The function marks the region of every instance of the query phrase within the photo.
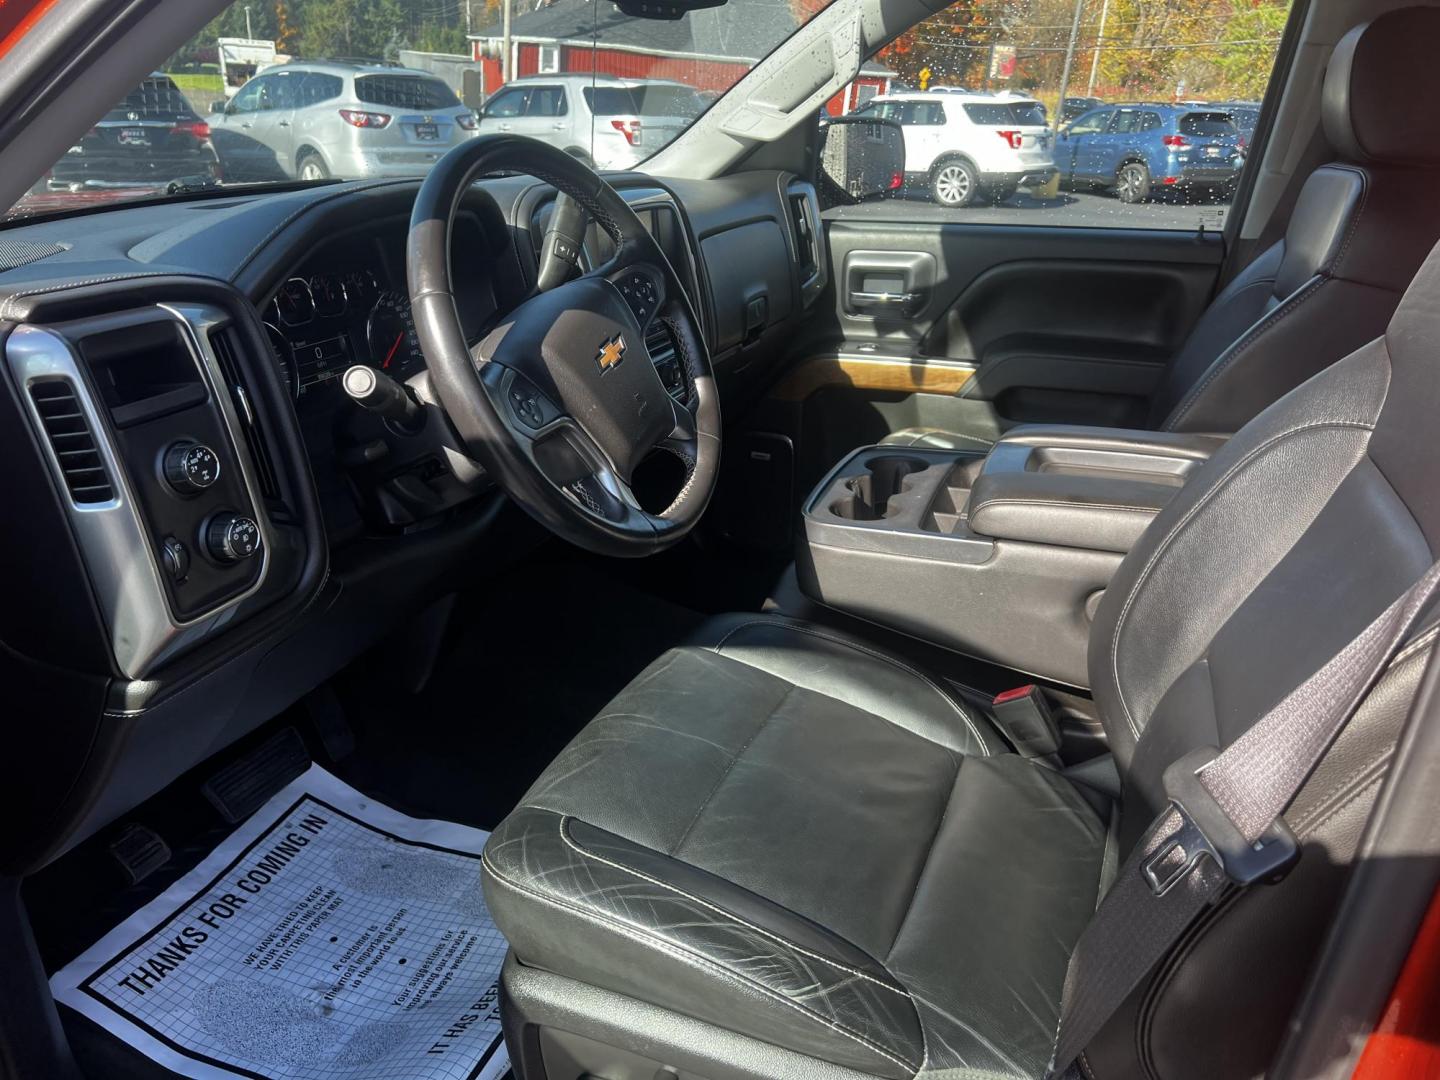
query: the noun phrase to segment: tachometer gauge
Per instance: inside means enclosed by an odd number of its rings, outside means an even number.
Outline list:
[[[349,302],[354,305],[369,305],[376,299],[380,291],[375,275],[369,270],[362,269],[349,272],[343,277],[343,285],[347,293]]]
[[[381,294],[372,309],[367,322],[367,339],[372,365],[399,378],[404,378],[419,368],[421,356],[408,297],[398,292],[388,291]]]
[[[341,315],[345,312],[348,300],[346,287],[339,277],[332,275],[317,275],[308,280],[314,299],[316,314],[323,317],[333,317]]]
[[[275,299],[278,315],[283,325],[298,326],[309,322],[315,315],[315,301],[310,286],[304,279],[291,278],[282,286]]]
[[[299,385],[298,370],[295,363],[292,345],[280,330],[267,321],[264,325],[276,358],[278,368],[288,392],[294,401],[299,395]]]

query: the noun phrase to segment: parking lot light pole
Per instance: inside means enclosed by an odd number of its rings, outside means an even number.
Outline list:
[[[502,56],[501,60],[502,76],[502,84],[508,84],[512,78],[512,39],[511,32],[512,0],[501,0],[502,12]]]
[[[253,41],[253,34],[251,20],[251,13],[252,5],[248,4],[242,6],[245,14],[246,26],[246,38]]]
[[[1093,97],[1098,74],[1098,64],[1103,43],[1110,0],[1102,0],[1102,4],[1096,37],[1087,89],[1087,96]]]
[[[1059,96],[1056,107],[1057,125],[1063,121],[1065,100],[1068,84],[1072,71],[1077,44],[1080,24],[1086,0],[1076,0],[1068,44],[1060,81]]]

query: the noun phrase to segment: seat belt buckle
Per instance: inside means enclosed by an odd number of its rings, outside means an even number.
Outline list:
[[[991,713],[1001,731],[1020,754],[1028,758],[1047,758],[1058,753],[1061,743],[1059,728],[1041,689],[1036,685],[1030,684],[997,694],[991,701]]]
[[[1210,857],[1232,883],[1239,886],[1280,881],[1299,858],[1299,844],[1283,818],[1276,818],[1257,842],[1248,841],[1205,787],[1198,774],[1201,769],[1220,755],[1215,747],[1201,747],[1183,756],[1164,771],[1164,787],[1172,808],[1181,819],[1181,826],[1144,860],[1140,869],[1154,896],[1161,897],[1188,877],[1203,858]]]

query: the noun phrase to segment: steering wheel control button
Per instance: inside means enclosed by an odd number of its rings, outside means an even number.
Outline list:
[[[558,236],[553,240],[552,249],[554,256],[573,266],[577,264],[579,259],[579,249],[577,244],[568,238]]]
[[[163,566],[167,574],[177,583],[184,581],[188,574],[190,566],[190,555],[188,550],[182,542],[173,536],[166,536],[162,542],[161,547],[161,557]]]
[[[258,525],[252,518],[231,512],[223,512],[212,517],[204,532],[205,548],[211,557],[221,563],[235,563],[252,557],[261,550],[262,542]]]
[[[208,446],[192,442],[176,442],[165,451],[162,461],[162,470],[165,481],[177,493],[184,496],[191,496],[211,487],[218,481],[221,467],[218,455]]]
[[[511,410],[518,420],[533,429],[538,429],[558,418],[558,413],[539,390],[525,378],[517,375],[510,384],[508,394]]]
[[[658,307],[658,290],[653,280],[643,272],[633,271],[619,281],[618,286],[623,298],[641,323]]]

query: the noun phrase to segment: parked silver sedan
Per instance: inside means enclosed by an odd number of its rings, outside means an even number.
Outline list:
[[[262,70],[226,102],[216,102],[211,120],[212,138],[228,181],[412,176],[422,173],[452,146],[477,134],[477,118],[442,80],[424,71],[380,64],[328,61],[294,61]]]

